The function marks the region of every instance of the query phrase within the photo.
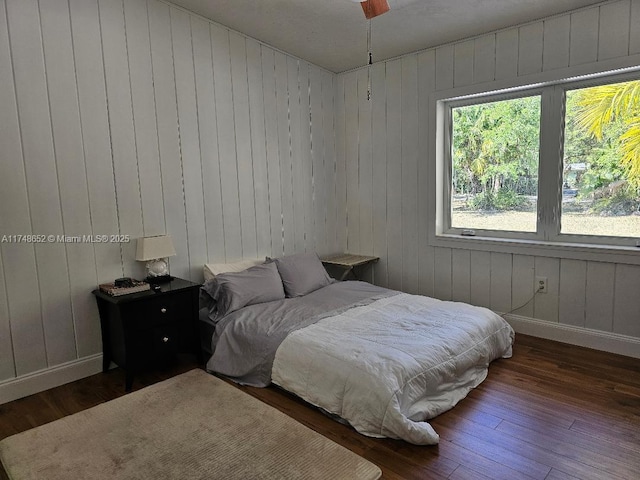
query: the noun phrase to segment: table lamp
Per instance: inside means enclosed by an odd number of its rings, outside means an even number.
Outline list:
[[[164,235],[162,236],[144,237],[137,240],[136,260],[141,261],[146,261],[147,276],[146,281],[153,284],[164,283],[174,279],[169,274],[167,258],[176,254],[170,235]]]

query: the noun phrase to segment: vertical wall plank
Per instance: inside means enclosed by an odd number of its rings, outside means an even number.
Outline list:
[[[360,69],[357,73],[358,111],[358,183],[357,188],[358,196],[356,200],[359,208],[359,244],[357,252],[367,255],[372,254],[373,250],[372,227],[373,229],[372,206],[373,197],[372,178],[373,173],[372,168],[372,114],[371,101],[367,99],[367,94],[369,78],[369,69]]]
[[[313,200],[315,213],[314,230],[316,238],[317,252],[322,256],[336,251],[331,236],[336,236],[336,225],[337,217],[335,213],[336,208],[335,199],[331,199],[332,180],[335,176],[333,169],[334,162],[331,152],[335,145],[335,141],[326,128],[334,122],[329,113],[332,108],[331,104],[333,95],[333,82],[327,82],[326,73],[315,66],[310,66],[309,70],[310,82],[310,114],[312,121],[311,129],[312,161]],[[346,189],[349,179],[342,179]],[[344,196],[344,202],[348,201],[346,190]],[[354,219],[350,218],[349,223],[349,229]],[[340,252],[345,250],[346,246],[339,249]],[[346,165],[343,175],[347,174]],[[345,243],[348,235],[345,231]],[[357,99],[353,98],[353,102],[357,103]],[[343,208],[347,207],[345,202]],[[346,213],[344,218],[346,223]]]
[[[319,148],[318,162],[313,164],[314,197],[316,198],[316,209],[319,216],[315,227],[318,238],[319,254],[324,255],[333,252],[330,236],[334,230],[330,226],[332,219],[331,211],[333,204],[330,194],[330,189],[332,178],[332,168],[333,160],[330,152],[333,147],[332,137],[325,128],[333,123],[329,113],[331,109],[330,104],[332,94],[333,84],[326,81],[326,72],[312,66],[311,71],[312,82],[311,105],[319,115],[314,117],[312,111],[313,123],[317,123],[313,127],[312,134],[314,144]],[[318,225],[323,225],[322,230],[318,230]],[[316,94],[318,95],[317,101],[313,101]]]
[[[402,235],[402,283],[404,291],[411,293],[418,293],[418,265],[416,261],[418,254],[418,174],[419,140],[420,133],[418,129],[419,120],[417,99],[418,95],[418,67],[416,55],[402,58],[402,85],[401,89],[402,99],[401,109],[402,113],[401,135],[402,141]]]
[[[385,63],[379,63],[372,66],[371,73],[372,94],[372,131],[376,133],[372,137],[372,167],[373,201],[372,209],[373,219],[372,225],[373,231],[373,255],[381,257],[379,261],[374,266],[374,283],[385,288],[388,284],[387,267],[387,203],[386,199],[387,189],[386,126],[386,82],[385,78],[386,68]]]
[[[182,181],[183,175],[180,146],[174,66],[170,13],[168,5],[149,0],[148,5],[152,63],[154,82],[153,86],[156,109],[156,121],[158,136],[165,217],[167,234],[171,235],[177,255],[170,259],[171,274],[182,278],[190,276],[190,267],[188,254],[185,203]]]
[[[269,206],[269,198],[266,157],[266,140],[264,102],[264,95],[262,83],[261,46],[256,42],[247,42],[247,59],[249,94],[250,121],[252,154],[253,161],[252,166],[253,171],[256,224],[257,253],[259,259],[271,254],[271,244]]]
[[[313,197],[313,207],[314,213],[313,230],[315,237],[315,251],[321,255],[328,253],[327,248],[325,225],[326,225],[326,199],[327,193],[325,179],[324,152],[325,147],[322,127],[323,117],[323,100],[321,71],[315,67],[311,67],[309,72],[311,89],[310,94],[311,116],[312,121],[311,130],[312,169]],[[349,228],[351,229],[352,218],[349,213]],[[352,125],[357,128],[355,121]]]
[[[230,32],[231,77],[232,81],[232,97],[234,113],[238,185],[242,242],[242,258],[257,258],[256,218],[252,158],[248,83],[247,66],[246,41],[244,37],[234,32]]]
[[[310,64],[301,60],[298,69],[298,89],[300,93],[300,113],[299,117],[300,127],[300,140],[299,177],[301,196],[299,208],[301,209],[300,217],[302,224],[303,243],[301,251],[308,252],[315,252],[313,238],[311,234],[311,226],[313,222],[313,191],[311,183],[312,175],[311,138],[311,96],[309,78]],[[331,216],[333,231],[326,236],[332,240],[332,246],[335,241],[335,203],[331,209],[326,215]],[[331,189],[335,189],[335,178],[331,183]],[[330,194],[335,202],[335,192]]]
[[[302,200],[302,204],[304,212],[304,252],[315,252],[315,243],[313,226],[314,222],[312,172],[313,161],[311,149],[311,111],[310,80],[309,76],[311,66],[306,62],[301,62],[299,70],[300,98],[301,105],[300,109],[301,141],[301,157],[300,161],[302,169],[302,175],[301,179],[303,196]],[[334,232],[334,242],[339,234],[344,235],[344,225],[340,224],[339,232]],[[337,222],[338,208],[337,205],[333,214],[335,223]],[[333,187],[333,195],[335,199],[337,194],[335,181]],[[341,247],[335,251],[342,251]],[[336,111],[336,115],[340,114]]]
[[[569,66],[570,41],[571,25],[571,15],[563,15],[544,20],[544,39],[543,62],[543,70],[547,71],[560,68],[564,68]]]
[[[71,8],[70,14],[80,117],[81,119],[83,149],[91,213],[91,233],[98,235],[119,233],[113,166],[112,161],[102,52],[101,37],[95,33],[100,30],[97,1],[70,0],[69,4]],[[123,276],[120,245],[116,243],[98,243],[93,245],[98,284]],[[80,344],[78,354],[82,353],[83,348]]]
[[[302,180],[303,170],[303,166],[301,160],[301,132],[304,126],[299,122],[300,116],[301,102],[300,98],[301,94],[299,80],[299,60],[289,57],[287,60],[287,65],[289,92],[289,108],[291,144],[291,164],[293,207],[293,222],[294,252],[304,252],[304,209],[303,198],[304,192]]]
[[[243,246],[242,242],[241,215],[239,195],[235,128],[234,117],[229,36],[228,30],[213,23],[210,28],[213,52],[213,64],[218,134],[218,144],[220,160],[220,170],[225,240],[225,256],[227,261],[233,261],[242,258]]]
[[[453,88],[454,84],[454,47],[451,45],[446,45],[435,49],[436,73],[436,90],[443,90]]]
[[[480,83],[492,81],[495,79],[496,44],[496,34],[490,34],[479,37],[474,40],[474,71],[473,73],[474,83]]]
[[[40,16],[37,1],[7,1],[7,9],[14,73],[29,204],[31,215],[31,224],[34,234],[57,235],[63,234],[61,203],[58,181],[58,174],[53,144],[52,130],[40,25]],[[53,365],[75,359],[75,343],[71,311],[67,258],[64,243],[41,243],[35,245],[38,281],[40,289],[41,324],[37,315],[28,315],[24,324],[22,318],[12,315],[17,327],[14,338],[18,375],[43,367],[41,353],[33,350],[42,348],[41,332],[43,331],[47,364]],[[29,233],[29,229],[15,233],[20,234]],[[36,359],[24,358],[33,353]],[[21,288],[32,283],[19,284]]]
[[[36,270],[35,252],[32,244],[20,243],[0,243],[0,312],[0,379],[4,380],[16,376],[16,370],[20,361],[20,371],[24,373],[42,368],[46,365],[40,313],[37,303],[32,299],[39,294]],[[0,235],[17,235],[21,232],[31,233],[31,227],[27,187],[24,167],[9,41],[5,2],[0,3],[0,84],[4,86],[0,90],[0,142],[3,158],[3,171],[0,177]],[[10,278],[11,282],[5,283],[5,278]],[[28,290],[22,285],[32,285]],[[22,353],[22,349],[27,349],[26,354]],[[6,304],[10,298],[11,304]]]
[[[161,183],[155,104],[153,94],[153,90],[148,87],[153,84],[150,39],[149,35],[147,6],[145,0],[123,1],[125,12],[125,20],[127,47],[129,62],[133,109],[138,165],[140,173],[140,188],[142,207],[143,230],[145,236],[154,236],[164,234],[166,230],[164,216],[162,189],[158,187]]]
[[[276,105],[275,66],[275,59],[273,50],[262,46],[262,75],[264,100],[266,135],[266,148],[268,191],[269,197],[271,244],[271,256],[278,257],[284,255],[284,246],[282,232],[282,224],[281,213],[282,213],[278,140]]]
[[[347,250],[354,253],[358,253],[360,249],[360,227],[358,197],[359,199],[359,168],[358,119],[358,91],[357,72],[345,74],[344,85],[345,119],[345,149],[346,171],[347,229]],[[316,149],[314,145],[314,155]]]
[[[519,32],[518,65],[518,75],[521,76],[542,72],[543,56],[543,42],[544,22],[536,22],[520,27]]]
[[[5,283],[8,306],[8,316],[0,321],[3,335],[3,350],[1,356],[3,363],[1,375],[5,378],[27,374],[45,368],[47,364],[46,351],[40,306],[33,298],[39,291],[36,273],[36,263],[33,245],[27,244],[4,244],[2,250],[4,275],[12,280]],[[31,230],[14,230],[15,226],[21,227],[20,222],[12,221],[6,220],[2,222],[3,232],[28,232]],[[18,197],[14,197],[8,205],[17,206]],[[32,285],[31,289],[25,289],[23,285]],[[5,349],[5,343],[9,341],[12,343]],[[23,218],[28,222],[29,216]],[[21,156],[15,158],[21,161]]]
[[[561,259],[560,264],[559,309],[559,323],[581,327],[585,327],[586,277],[587,279],[587,262],[579,260],[567,259]]]
[[[346,251],[348,247],[347,203],[346,162],[347,164],[346,151],[346,107],[345,76],[340,76],[337,81],[336,90],[336,121],[335,126],[336,148],[336,184],[335,188],[337,204],[336,209],[336,240],[340,251]]]
[[[207,252],[201,160],[198,133],[198,116],[196,100],[191,26],[188,14],[176,9],[171,9],[171,26],[174,55],[174,65],[176,84],[176,90],[181,151],[187,232],[187,241],[189,265],[189,278],[194,281],[202,281],[202,266],[207,260]]]
[[[118,0],[99,0],[99,6],[108,107],[113,161],[114,167],[120,233],[136,238],[143,237],[142,210],[139,174],[136,151],[136,141],[134,133],[131,88],[125,31],[123,3]],[[144,266],[135,260],[135,242],[121,244],[124,274],[136,278],[144,277]]]
[[[454,45],[454,86],[457,87],[465,86],[474,83],[474,50],[475,40],[468,40]]]
[[[630,27],[629,55],[640,54],[640,0],[631,0]]]
[[[434,297],[443,300],[451,300],[452,296],[452,252],[450,248],[435,247],[433,252],[434,258]]]
[[[68,1],[62,0],[40,3],[41,21],[53,134],[60,192],[65,235],[83,237],[91,232],[91,214],[82,140],[82,133],[76,84]],[[71,298],[71,312],[75,336],[73,345],[67,345],[68,352],[65,359],[87,356],[101,352],[100,326],[95,301],[86,288],[97,283],[93,245],[87,242],[65,243]]]
[[[579,65],[596,61],[598,57],[598,40],[599,18],[599,7],[595,7],[588,9],[579,11],[571,14],[570,47],[570,65]]]
[[[291,143],[289,117],[289,96],[287,72],[287,57],[279,52],[275,52],[275,61],[276,101],[280,172],[282,204],[282,224],[284,243],[284,255],[295,254],[294,235],[293,195],[292,191],[291,152]]]
[[[491,252],[477,251],[470,251],[470,303],[474,305],[490,308],[491,300]]]
[[[469,250],[453,249],[452,252],[452,300],[456,301],[469,303],[471,296],[471,278],[470,274],[471,264],[470,260],[471,258]]]
[[[532,317],[533,315],[534,278],[535,265],[533,256],[523,255],[513,255],[512,280],[512,305],[511,309],[515,309],[513,313],[519,315],[528,317]]]
[[[214,263],[223,263],[225,259],[224,250],[224,229],[220,174],[220,165],[218,151],[217,124],[212,57],[212,50],[209,23],[196,17],[191,17],[191,30],[194,65],[194,77],[196,92],[198,119],[198,133],[201,158],[201,164],[204,205],[204,235],[206,242],[207,261]],[[194,269],[199,266],[193,263]]]
[[[326,73],[315,67],[310,69],[312,77],[312,86],[311,101],[312,107],[317,104],[313,99],[317,93],[319,105],[315,110],[319,113],[320,117],[316,116],[314,122],[319,128],[313,136],[315,145],[319,147],[319,162],[314,165],[314,177],[316,204],[316,210],[320,209],[319,213],[324,226],[322,231],[317,230],[318,222],[316,226],[316,234],[318,235],[320,248],[318,252],[322,256],[331,253],[330,229],[329,225],[331,221],[330,209],[332,208],[332,202],[329,198],[330,194],[332,158],[330,152],[333,147],[332,136],[326,128],[331,124],[330,112],[331,108],[329,102],[332,95],[333,83],[326,83]],[[313,85],[317,85],[315,95]]]
[[[629,28],[630,4],[629,0],[623,0],[618,2],[606,3],[600,6],[600,24],[598,48],[598,61],[624,56],[628,54],[629,42]]]
[[[419,141],[418,178],[419,185],[418,194],[418,291],[423,295],[433,295],[433,249],[428,246],[429,230],[430,193],[428,188],[429,182],[429,168],[428,164],[431,126],[434,116],[429,107],[429,97],[435,90],[435,51],[431,50],[418,54],[418,103]]]
[[[640,283],[640,266],[634,265],[630,265],[616,264],[615,281],[614,312],[613,323],[613,331],[620,334],[635,337],[640,337],[640,323],[638,315],[640,311],[640,295],[638,295],[638,286]]]
[[[429,296],[435,296],[435,247],[428,245],[420,253],[425,257],[421,262],[421,271],[420,275],[421,281],[421,294]]]
[[[300,89],[301,93],[300,98],[302,105],[300,109],[300,123],[302,126],[302,138],[304,161],[302,176],[306,193],[303,200],[304,204],[304,214],[305,252],[316,252],[315,213],[315,189],[313,172],[314,162],[312,147],[312,126],[313,114],[311,106],[311,100],[312,96],[311,87],[311,79],[315,74],[311,65],[305,62],[300,72]],[[332,211],[328,213],[333,218],[334,226],[333,239],[335,244],[337,238],[338,232],[335,231],[338,211],[335,205]],[[334,199],[336,194],[336,185],[334,179],[333,188],[333,193]]]
[[[514,78],[518,75],[518,60],[519,29],[515,28],[499,31],[496,35],[496,65],[495,80]]]
[[[504,253],[491,252],[490,262],[491,274],[491,279],[490,306],[492,310],[499,312],[507,312],[511,310],[513,304],[512,299],[512,255]]]
[[[336,234],[336,218],[335,214],[336,206],[336,202],[335,195],[331,193],[334,188],[336,180],[335,169],[335,152],[336,151],[334,130],[335,108],[334,98],[335,86],[335,78],[333,74],[323,71],[321,76],[322,80],[323,104],[323,123],[325,166],[325,177],[326,206],[327,210],[326,217],[326,253],[340,252],[343,249],[337,247],[335,240]]]
[[[15,372],[14,354],[11,336],[11,325],[9,317],[9,311],[8,306],[6,285],[4,271],[4,264],[0,250],[0,381],[16,377]],[[0,10],[4,10],[4,5],[0,5]],[[2,12],[0,19],[4,16]]]
[[[552,322],[558,322],[559,285],[559,268],[560,260],[556,258],[536,257],[535,262],[535,276],[546,276],[548,280],[548,293],[537,295],[534,301],[534,317],[540,319]]]
[[[613,330],[614,281],[611,280],[615,278],[615,264],[599,262],[588,262],[586,276],[585,327],[598,330],[610,332]]]
[[[401,129],[402,123],[402,59],[387,62],[386,68],[387,116],[386,130],[387,134],[386,156],[387,160],[387,234],[388,256],[388,286],[393,289],[402,289],[402,244],[403,225],[402,212],[402,135]]]

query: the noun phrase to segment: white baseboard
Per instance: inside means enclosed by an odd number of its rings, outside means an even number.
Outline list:
[[[516,332],[533,336],[603,351],[640,359],[640,338],[632,337],[614,333],[550,322],[511,314],[507,314],[506,319]]]
[[[84,378],[102,371],[102,361],[103,355],[101,353],[35,372],[12,379],[0,382],[0,404],[5,403],[65,384]]]

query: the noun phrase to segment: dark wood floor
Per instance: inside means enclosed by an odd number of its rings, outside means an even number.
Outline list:
[[[513,359],[495,361],[491,366],[488,379],[452,410],[432,420],[432,425],[441,436],[440,445],[432,447],[419,447],[395,440],[366,438],[347,427],[331,420],[294,397],[276,388],[261,389],[244,387],[242,389],[380,466],[385,480],[406,479],[548,479],[636,480],[640,478],[640,361],[518,334]],[[117,369],[105,374],[101,374],[0,406],[0,439],[123,395],[124,373]],[[179,364],[167,370],[144,375],[134,384],[134,390],[195,367],[194,362],[183,358]],[[0,479],[7,479],[5,472],[0,471]]]

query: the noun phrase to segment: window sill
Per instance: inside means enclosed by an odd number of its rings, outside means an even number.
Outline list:
[[[484,251],[559,258],[564,258],[636,265],[640,265],[640,248],[636,247],[608,245],[587,244],[566,242],[543,242],[538,240],[520,239],[512,239],[476,236],[464,236],[457,234],[440,234],[431,236],[430,245],[437,247]]]

